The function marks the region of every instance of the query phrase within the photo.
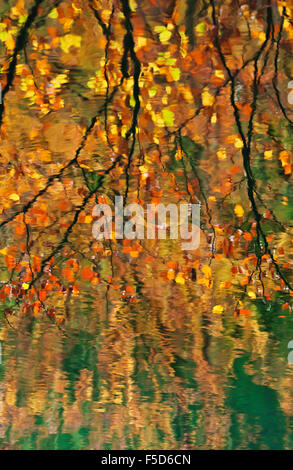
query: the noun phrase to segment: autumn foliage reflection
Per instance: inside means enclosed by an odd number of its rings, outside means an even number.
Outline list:
[[[280,409],[274,388],[274,371],[286,369],[286,354],[269,364],[268,360],[271,321],[291,321],[292,273],[292,136],[293,110],[288,100],[293,38],[292,3],[272,0],[255,2],[170,0],[20,0],[0,3],[0,38],[2,101],[0,108],[0,175],[1,285],[2,339],[18,337],[18,347],[28,355],[25,365],[11,354],[7,360],[6,386],[1,389],[3,426],[0,430],[3,446],[53,447],[52,435],[58,448],[73,447],[152,448],[227,448],[230,425],[237,429],[232,446],[285,447],[285,421],[292,413],[291,376],[284,376],[279,386]],[[154,204],[201,203],[201,245],[195,250],[182,252],[180,240],[141,240],[111,239],[99,242],[92,237],[93,209],[96,204],[113,205],[116,196],[123,196],[125,203]],[[231,371],[257,396],[267,393],[278,416],[279,436],[249,437],[245,429],[256,425],[253,413],[236,406],[237,397],[224,389]],[[240,361],[237,350],[250,350],[253,359],[263,358],[264,384],[256,386]],[[45,424],[36,443],[21,441],[23,424],[33,431],[37,414]],[[268,427],[266,411],[260,416],[263,428]],[[29,350],[27,331],[33,332]],[[47,394],[51,395],[51,407],[46,404]]]

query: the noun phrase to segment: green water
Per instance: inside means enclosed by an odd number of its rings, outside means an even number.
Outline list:
[[[261,346],[256,337],[250,336],[251,346],[241,349],[235,348],[247,339],[247,326],[226,318],[225,332],[222,336],[214,337],[202,330],[193,332],[191,322],[187,319],[180,329],[172,331],[157,330],[153,333],[133,334],[135,321],[123,340],[123,327],[120,333],[108,320],[95,325],[91,316],[97,313],[93,308],[94,299],[91,304],[88,299],[67,328],[60,330],[47,320],[24,320],[22,332],[6,327],[2,343],[1,386],[1,449],[118,449],[166,448],[207,449],[211,448],[234,449],[289,449],[293,448],[292,419],[292,367],[287,362],[287,346],[293,326],[291,318],[266,319],[267,306],[261,302],[257,305],[261,327],[257,335],[263,335]],[[202,347],[205,354],[198,355]],[[262,346],[263,350],[255,351]]]

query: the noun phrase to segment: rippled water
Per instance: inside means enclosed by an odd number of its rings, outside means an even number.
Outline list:
[[[288,344],[293,338],[293,317],[291,312],[292,244],[292,112],[287,99],[293,32],[289,19],[293,8],[280,2],[233,5],[228,2],[150,1],[94,2],[93,10],[86,1],[62,1],[55,10],[47,1],[35,14],[25,51],[19,50],[11,84],[7,78],[17,34],[34,2],[0,2],[0,30],[4,106],[1,110],[0,172],[1,234],[0,259],[1,281],[0,448],[5,449],[293,449],[293,367],[290,363]],[[93,208],[97,202],[112,204],[116,195],[123,195],[127,202],[176,204],[201,202],[201,244],[195,251],[183,251],[179,240],[95,241],[92,236]]]
[[[292,448],[292,370],[287,363],[287,345],[292,329],[292,319],[277,319],[273,322],[263,302],[257,303],[257,318],[237,322],[229,317],[224,319],[222,325],[211,316],[207,303],[199,298],[175,308],[173,304],[178,297],[178,289],[174,287],[160,299],[148,299],[146,292],[137,307],[123,311],[119,305],[109,316],[104,291],[88,294],[74,302],[74,317],[63,333],[47,321],[24,319],[19,332],[6,328],[1,331],[3,350],[1,369],[1,448],[30,449],[138,449],[145,448],[178,449],[209,448],[238,449]],[[161,320],[164,315],[168,315],[168,323]]]

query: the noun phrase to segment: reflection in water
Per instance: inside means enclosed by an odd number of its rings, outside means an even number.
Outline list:
[[[55,8],[45,0],[40,10],[30,1],[0,4],[0,32],[4,106],[0,106],[1,289],[0,442],[1,449],[293,449],[293,366],[287,362],[288,343],[293,337],[291,266],[292,252],[292,111],[287,100],[293,32],[290,2],[249,2],[169,0],[101,1],[64,0]],[[181,250],[181,240],[93,240],[94,206],[99,203],[111,205],[119,194],[128,203],[201,203],[201,244],[195,251]]]
[[[214,319],[208,311],[205,299],[195,299],[186,306],[171,306],[178,297],[178,289],[175,285],[169,292],[164,292],[156,308],[150,309],[146,293],[133,310],[120,304],[112,308],[110,318],[102,318],[106,315],[105,292],[96,292],[96,297],[80,298],[73,303],[71,324],[62,332],[46,320],[24,320],[19,331],[6,328],[2,331],[4,360],[1,369],[1,448],[34,449],[59,449],[92,448],[96,449],[181,448],[189,449],[196,448],[251,448],[291,448],[292,373],[286,363],[287,328],[292,327],[288,321],[275,326],[273,336],[265,330],[265,326],[250,317],[237,322],[229,317]],[[260,304],[257,309],[260,314],[264,314],[264,306]]]

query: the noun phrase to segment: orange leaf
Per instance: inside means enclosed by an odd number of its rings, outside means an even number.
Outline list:
[[[126,289],[126,292],[130,293],[134,293],[135,292],[133,286],[127,285],[125,291]]]
[[[41,289],[39,292],[39,297],[40,301],[44,301],[46,299],[47,295],[47,291],[45,289]]]
[[[81,275],[84,280],[91,280],[94,276],[94,272],[88,267],[86,267],[81,270]]]
[[[239,312],[241,314],[248,316],[252,313],[251,312],[249,309],[240,309]]]
[[[253,237],[252,237],[251,233],[247,232],[244,232],[243,237],[246,238],[244,239],[248,241],[252,240]]]
[[[72,270],[69,268],[63,268],[62,273],[62,274],[69,282],[73,282],[74,280],[74,278]]]
[[[173,261],[170,261],[166,263],[167,266],[172,269],[176,270],[178,267],[178,263]]]

